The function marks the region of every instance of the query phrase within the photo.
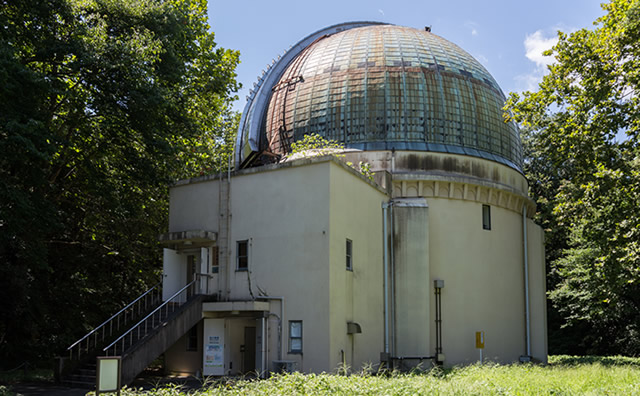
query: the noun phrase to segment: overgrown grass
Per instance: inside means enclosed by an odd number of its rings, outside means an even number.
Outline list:
[[[435,369],[424,374],[408,374],[394,373],[388,376],[363,374],[354,374],[347,376],[332,374],[300,374],[276,375],[267,380],[240,380],[210,383],[199,390],[187,390],[175,385],[149,391],[125,389],[122,395],[172,396],[177,395],[369,395],[640,395],[640,359],[617,357],[589,357],[551,356],[549,365],[545,366],[530,364],[499,365],[495,364],[474,365],[444,370]]]
[[[389,375],[373,375],[366,373],[346,375],[326,374],[300,374],[276,375],[266,380],[255,380],[247,379],[206,382],[202,389],[190,390],[177,385],[169,385],[148,391],[125,388],[121,394],[130,396],[143,395],[149,396],[210,395],[425,395],[634,395],[640,396],[640,359],[624,357],[600,357],[550,356],[548,366],[529,364],[500,365],[494,364],[474,365],[443,370],[435,369],[426,373],[412,374],[393,373]],[[9,383],[50,380],[51,372],[46,370],[30,370],[25,374],[21,371],[0,374],[0,382]],[[0,386],[0,396],[13,395],[10,386]]]

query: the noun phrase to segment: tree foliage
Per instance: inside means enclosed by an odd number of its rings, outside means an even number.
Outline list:
[[[640,0],[613,0],[602,5],[607,14],[596,21],[594,30],[582,29],[570,34],[559,32],[558,44],[545,55],[556,58],[536,92],[526,92],[522,95],[512,94],[507,105],[513,116],[523,127],[526,155],[525,169],[538,204],[538,218],[547,232],[547,255],[550,297],[554,304],[557,335],[556,352],[618,353],[640,355],[640,210],[640,150],[638,144],[640,129]]]
[[[208,173],[226,165],[238,117],[228,107],[237,86],[234,71],[239,58],[238,52],[217,48],[207,23],[206,0],[0,0],[0,187],[0,323],[0,364],[9,367],[26,359],[39,359],[58,351],[159,278],[160,259],[156,236],[166,229],[167,185],[174,179]]]

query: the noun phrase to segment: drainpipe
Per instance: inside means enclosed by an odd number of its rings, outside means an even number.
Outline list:
[[[229,156],[227,175],[227,212],[226,216],[227,224],[227,263],[226,286],[225,301],[229,301],[230,297],[231,289],[231,279],[232,267],[233,263],[231,261],[231,201],[232,203],[231,194],[231,156]]]
[[[523,206],[523,235],[524,257],[524,272],[525,294],[525,310],[526,324],[526,357],[530,359],[531,353],[530,323],[530,311],[529,288],[528,260],[528,249],[527,226],[527,207],[526,202]]]
[[[226,277],[226,273],[223,272],[227,270],[227,268],[220,268],[220,266],[218,270],[219,272],[217,278],[217,288],[219,297],[222,302],[225,289],[226,291],[226,286],[223,285],[223,282]],[[223,175],[222,170],[220,170],[218,179],[219,185],[218,191],[219,195],[218,200],[218,220],[222,215],[222,200],[227,198],[222,197],[222,191]],[[218,246],[218,259],[220,259],[220,253],[223,246]],[[219,221],[218,228],[218,232],[222,227]],[[221,236],[220,231],[217,237]],[[218,244],[219,240],[215,242]]]
[[[391,272],[390,280],[391,302],[390,300],[391,322],[390,330],[391,348],[391,356],[395,355],[396,347],[396,339],[395,335],[396,329],[396,321],[395,298],[395,267],[394,244],[394,223],[393,206],[393,202],[391,202],[390,207],[390,239],[390,274]]]
[[[388,255],[388,228],[387,224],[388,220],[388,209],[391,205],[391,203],[382,202],[383,216],[383,265],[384,269],[383,276],[384,304],[384,351],[388,357],[389,351],[389,311],[388,270],[389,266]]]
[[[262,327],[261,336],[261,373],[260,377],[265,379],[267,370],[266,369],[267,362],[268,360],[266,355],[267,353],[266,343],[268,342],[267,333],[267,319],[264,315],[261,320],[261,329]]]
[[[284,310],[285,298],[281,296],[276,297],[268,296],[260,297],[258,299],[276,300],[280,301],[280,315],[279,319],[280,323],[278,331],[279,344],[278,353],[278,360],[282,360],[284,353],[284,344],[282,341],[282,330],[284,319]]]

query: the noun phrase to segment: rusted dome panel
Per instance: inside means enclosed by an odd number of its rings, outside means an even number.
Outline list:
[[[239,124],[234,153],[234,160],[237,168],[249,166],[254,162],[267,147],[266,143],[264,122],[267,109],[273,87],[279,82],[282,75],[291,62],[303,51],[318,40],[324,37],[353,28],[374,25],[383,25],[383,22],[373,22],[362,21],[342,23],[330,26],[317,31],[304,38],[294,45],[270,65],[266,69],[254,84],[247,97],[247,102]]]
[[[269,152],[285,155],[291,142],[309,133],[315,133],[342,142],[348,147],[370,150],[397,149],[448,152],[484,157],[520,169],[522,158],[521,145],[516,125],[503,122],[502,114],[505,98],[497,83],[481,64],[458,46],[430,32],[391,25],[376,25],[350,29],[321,38],[305,48],[288,65],[278,82],[274,84],[265,117],[265,135]]]

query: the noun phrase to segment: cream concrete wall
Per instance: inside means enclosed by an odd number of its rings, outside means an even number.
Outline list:
[[[346,365],[356,371],[369,364],[376,365],[379,361],[379,355],[383,350],[383,264],[382,203],[389,199],[381,190],[375,188],[343,166],[332,162],[330,166],[330,222],[328,231],[330,236],[330,263],[331,269],[329,290],[330,302],[330,324],[329,328],[330,346],[321,353],[329,355],[329,364],[322,370],[333,370],[339,367],[344,352]],[[346,270],[346,239],[352,240],[353,256],[353,271]],[[347,321],[359,323],[363,333],[347,335]],[[318,305],[310,305],[314,308]]]
[[[442,279],[446,282],[442,294],[442,342],[447,366],[470,363],[478,360],[479,354],[475,346],[475,331],[485,331],[485,343],[484,358],[504,363],[516,361],[525,353],[525,336],[522,216],[515,212],[497,207],[491,207],[491,230],[483,230],[482,225],[482,205],[476,202],[431,198],[428,200],[430,219],[430,251],[431,281],[429,286],[433,294],[433,279]],[[435,326],[432,317],[432,348],[435,349]]]
[[[329,359],[326,353],[329,345],[329,333],[326,327],[329,322],[329,209],[330,162],[321,162],[303,166],[295,166],[274,171],[250,173],[233,177],[231,186],[232,212],[231,239],[231,289],[230,300],[251,299],[260,295],[281,296],[285,298],[285,313],[282,323],[282,344],[284,348],[283,360],[294,360],[301,371],[323,371],[329,366]],[[288,324],[290,320],[303,320],[303,354],[288,354]],[[249,271],[236,271],[236,241],[249,240]],[[276,360],[278,355],[277,344],[269,343],[269,361]],[[280,315],[278,304],[273,304],[272,314]],[[278,329],[271,329],[271,334],[276,333]]]
[[[383,333],[383,285],[382,202],[389,200],[385,193],[373,186],[342,164],[325,160],[313,160],[286,166],[241,172],[233,177],[231,186],[230,273],[231,292],[226,297],[232,300],[247,300],[278,296],[284,297],[286,309],[282,321],[282,359],[295,361],[299,370],[306,372],[320,372],[338,368],[344,352],[346,365],[356,369],[367,363],[377,363],[384,346]],[[525,353],[522,222],[521,214],[503,207],[491,206],[492,230],[482,230],[482,203],[470,200],[429,197],[425,247],[430,276],[423,280],[406,278],[409,283],[423,282],[424,287],[415,292],[427,301],[428,321],[406,315],[408,326],[415,329],[425,328],[424,332],[430,339],[427,350],[431,355],[435,350],[433,279],[444,279],[445,287],[442,292],[443,348],[447,365],[477,361],[478,352],[475,348],[475,331],[486,331],[485,358],[505,362],[515,361]],[[217,180],[173,187],[171,194],[171,231],[198,229],[217,231],[218,207]],[[541,230],[531,222],[528,230],[532,312],[532,344],[534,358],[546,359],[546,311],[544,289],[544,251]],[[269,320],[267,358],[269,363],[279,358],[278,331],[279,301],[272,300]],[[303,354],[287,354],[289,320],[303,320]],[[240,240],[249,240],[249,271],[236,271],[236,243]],[[353,241],[354,271],[346,271],[345,244],[347,237]],[[347,335],[347,321],[360,323],[362,334]],[[239,341],[230,333],[226,349],[231,351]],[[401,352],[423,354],[423,345],[412,350],[408,344]],[[236,363],[237,358],[230,351],[227,360]]]
[[[201,230],[218,231],[219,207],[219,185],[216,179],[204,180],[200,182],[187,183],[186,181],[173,186],[170,190],[169,221],[169,232],[177,232],[189,230]]]
[[[531,354],[534,360],[547,363],[548,351],[547,337],[546,284],[545,249],[544,248],[544,232],[541,227],[535,224],[532,220],[527,219],[528,258],[530,290],[530,308]]]

